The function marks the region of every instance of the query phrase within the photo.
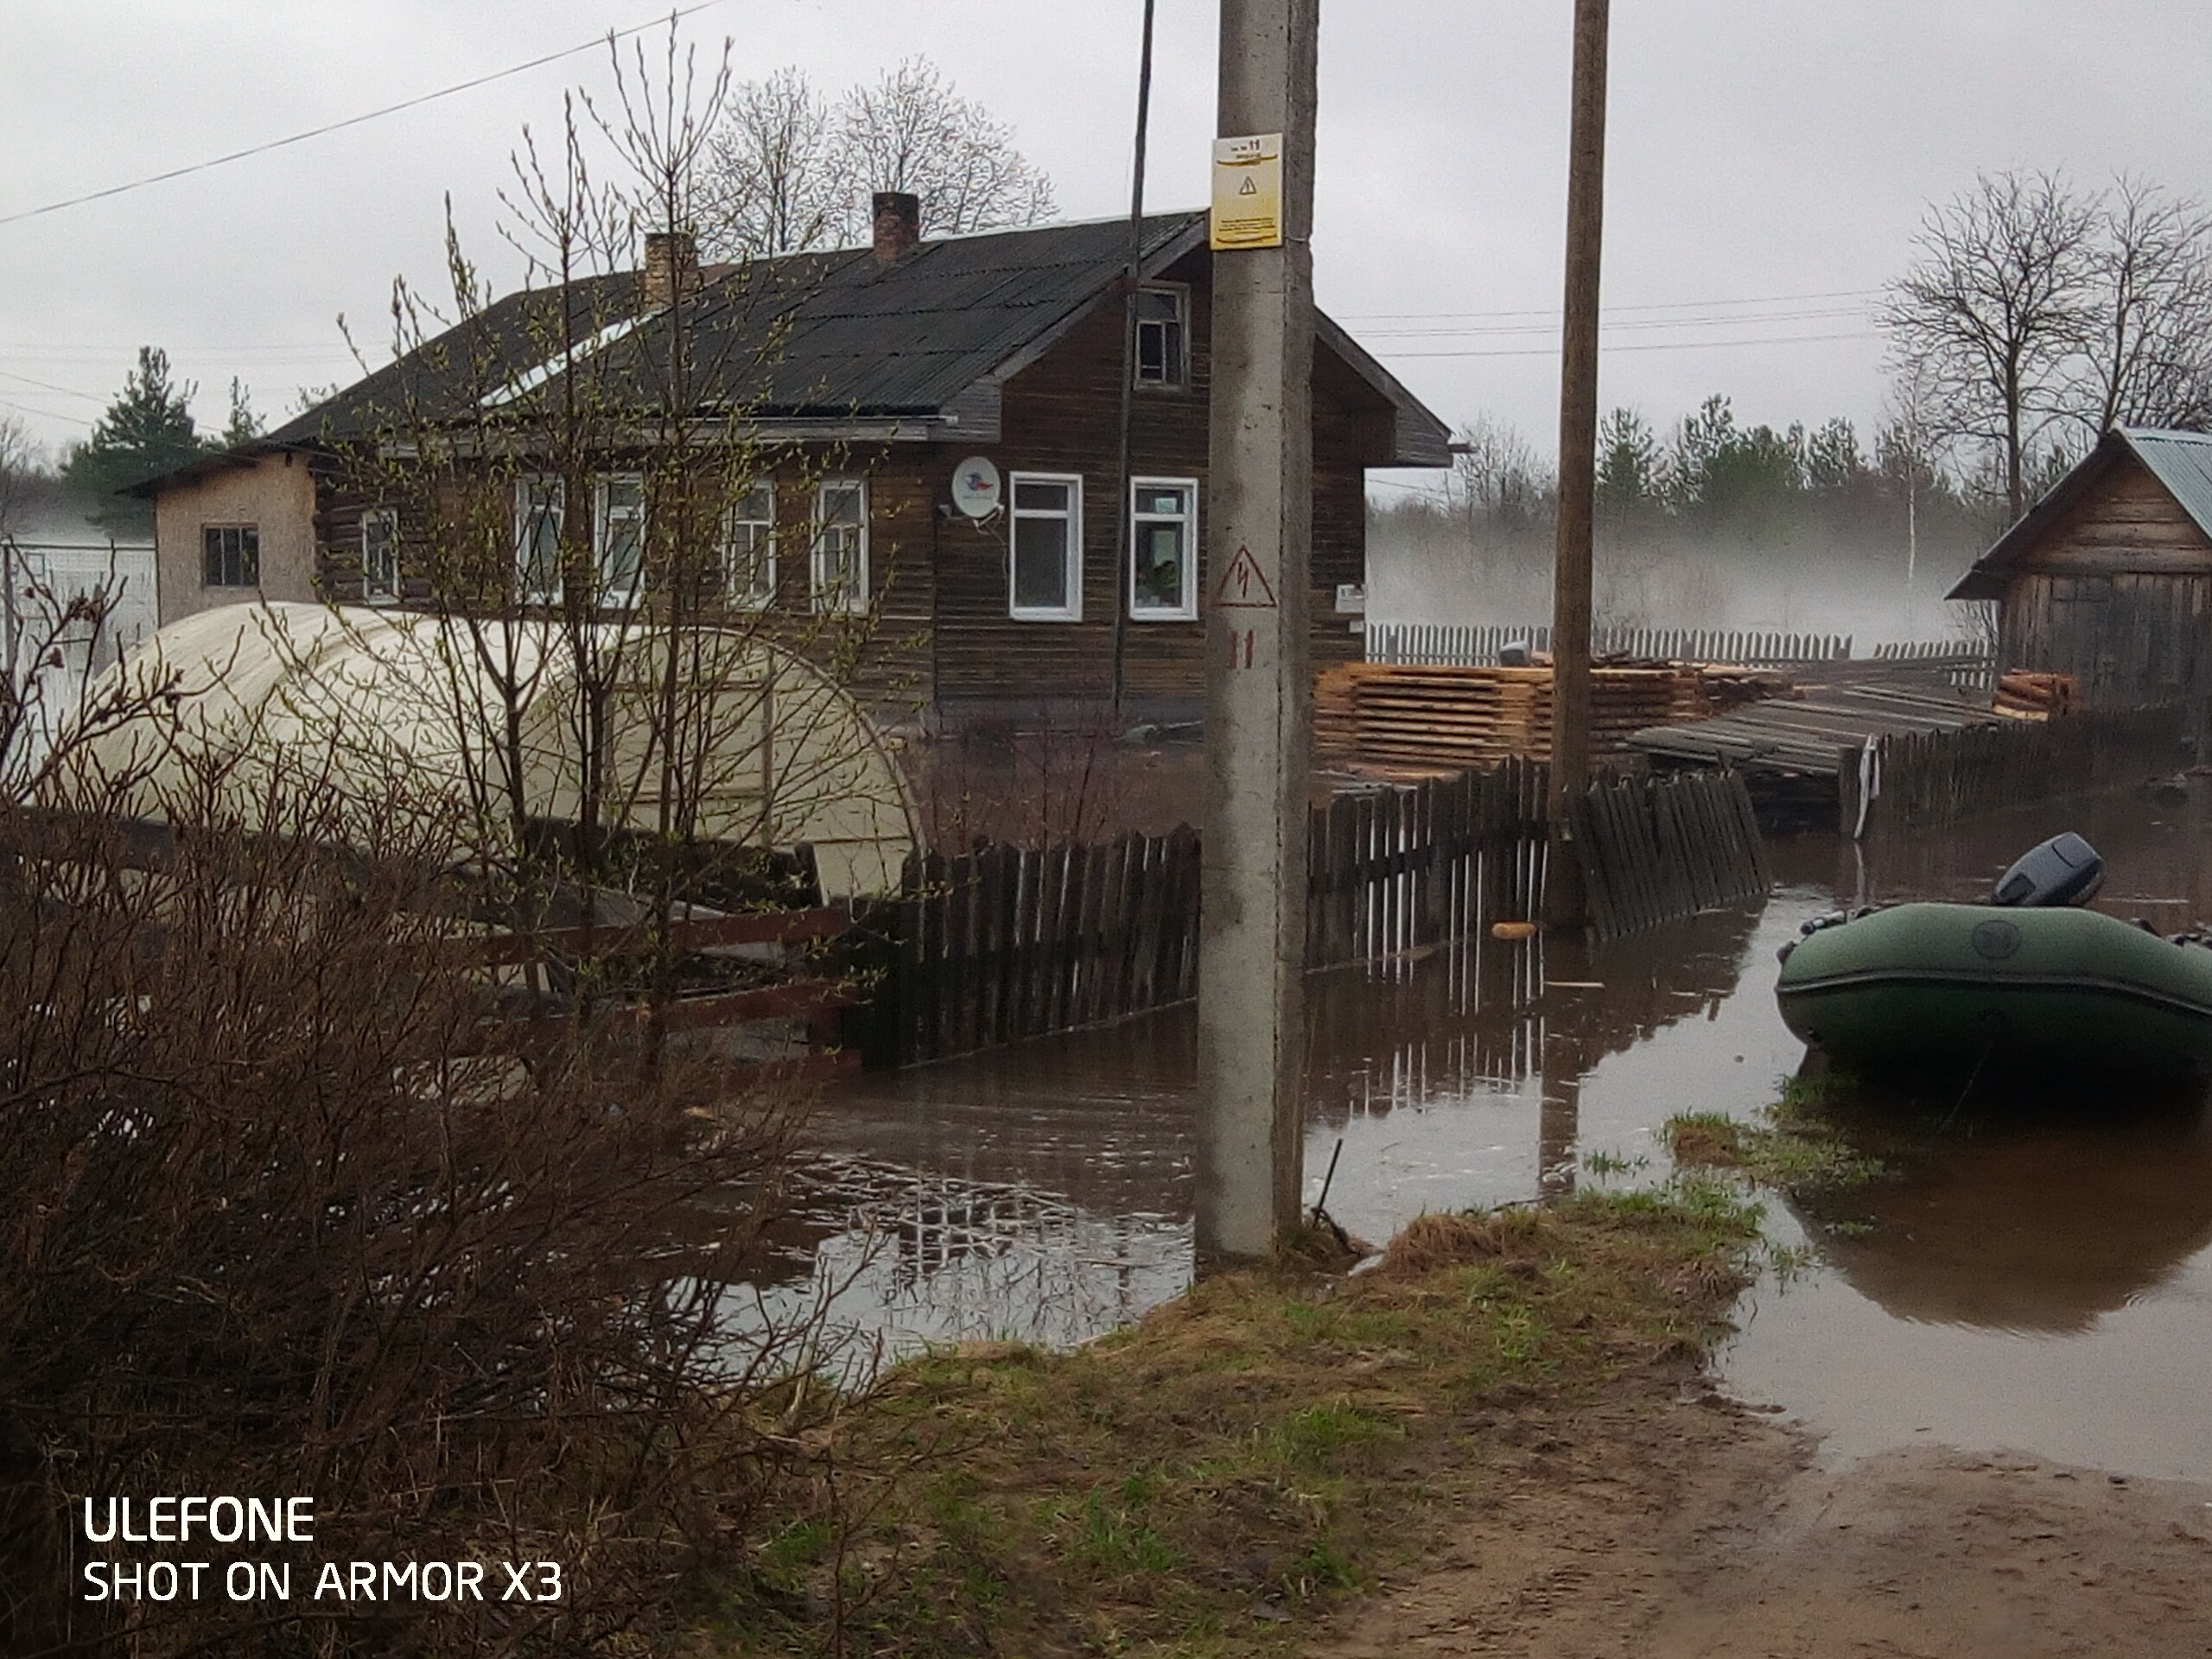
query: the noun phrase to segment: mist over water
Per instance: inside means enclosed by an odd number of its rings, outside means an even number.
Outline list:
[[[1921,547],[1909,581],[1904,545],[1781,543],[1718,536],[1600,544],[1594,559],[1593,612],[1599,627],[1697,628],[1851,635],[1860,655],[1878,641],[1945,639],[1961,632],[1960,619],[1944,597],[1980,549]],[[1475,624],[1548,624],[1552,612],[1552,558],[1549,545],[1529,537],[1483,546],[1386,513],[1370,521],[1368,617],[1378,620]]]

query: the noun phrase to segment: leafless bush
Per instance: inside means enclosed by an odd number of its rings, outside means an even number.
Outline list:
[[[740,1319],[729,1286],[747,1271],[790,1155],[798,1114],[788,1098],[724,1098],[713,1072],[641,1058],[620,1022],[514,1020],[458,919],[438,816],[421,802],[364,818],[359,802],[295,777],[245,797],[219,757],[206,757],[172,792],[161,828],[101,814],[105,781],[64,761],[34,805],[0,806],[0,1524],[3,1648],[142,1655],[584,1652],[655,1639],[689,1582],[727,1560],[777,1444],[763,1389],[807,1364],[810,1332]],[[287,1602],[86,1603],[79,1577],[86,1554],[143,1554],[86,1543],[76,1527],[83,1499],[195,1493],[312,1497],[316,1527]],[[454,1609],[309,1598],[314,1560],[558,1561],[567,1593],[553,1604],[487,1599]]]

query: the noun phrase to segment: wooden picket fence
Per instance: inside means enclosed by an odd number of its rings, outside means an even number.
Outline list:
[[[1615,628],[1593,630],[1591,640],[1593,657],[1625,656],[1642,660],[1716,662],[1762,665],[1839,660],[1851,658],[1853,643],[1849,635],[1684,629]],[[1536,651],[1549,652],[1552,629],[1547,625],[1473,625],[1370,620],[1364,628],[1365,660],[1381,664],[1484,666],[1496,665],[1502,648],[1519,643]]]
[[[1108,1023],[1192,998],[1197,992],[1201,845],[1187,825],[1160,837],[1131,834],[1102,845],[996,846],[909,860],[899,897],[875,908],[864,925],[891,941],[891,966],[876,1007],[892,1028],[872,1043],[879,1062],[904,1065],[964,1054],[1052,1032]],[[1492,922],[1539,918],[1547,861],[1547,766],[1515,761],[1406,788],[1339,796],[1309,817],[1306,931],[1308,968],[1408,962],[1427,948],[1484,938]],[[1578,835],[1599,861],[1596,927],[1608,938],[1764,889],[1770,880],[1740,778],[1722,772],[1599,786],[1585,798]]]
[[[1838,751],[1840,830],[1847,838],[1929,829],[2021,803],[2105,790],[2180,766],[2188,709],[2179,702],[2133,709],[2090,711],[2042,721],[2025,721],[1879,737],[1865,746],[1845,746]]]
[[[1567,804],[1568,833],[1577,849],[1590,920],[1599,938],[1616,938],[1770,890],[1773,879],[1744,778],[1731,769],[1601,780],[1569,795]]]

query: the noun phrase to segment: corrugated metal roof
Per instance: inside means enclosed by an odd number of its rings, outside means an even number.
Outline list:
[[[2120,427],[2107,431],[2094,448],[2018,520],[1972,567],[1946,597],[1955,600],[1985,600],[2003,598],[2009,570],[2123,454],[2131,454],[2143,462],[2208,538],[2212,538],[2212,435],[2171,429]]]

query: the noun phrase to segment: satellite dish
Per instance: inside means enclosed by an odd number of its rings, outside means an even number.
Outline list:
[[[973,455],[960,461],[955,468],[952,487],[953,502],[960,512],[971,518],[982,520],[997,512],[1001,505],[1002,483],[998,468],[988,458]]]

